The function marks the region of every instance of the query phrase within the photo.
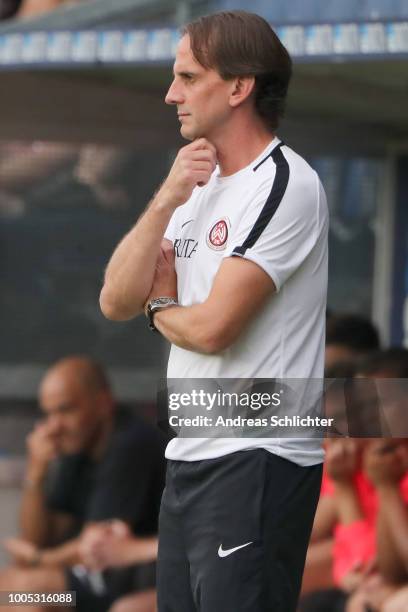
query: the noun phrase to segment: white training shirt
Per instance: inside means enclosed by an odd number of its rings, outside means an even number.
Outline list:
[[[324,357],[328,254],[328,214],[325,193],[316,173],[305,160],[275,137],[257,159],[233,175],[221,177],[217,168],[206,186],[195,188],[190,199],[175,210],[165,234],[175,247],[179,304],[186,306],[204,302],[210,293],[216,273],[225,257],[238,256],[255,262],[272,278],[277,290],[231,347],[215,355],[205,355],[172,345],[168,365],[168,378],[235,378],[322,379],[324,375]],[[322,440],[291,438],[179,438],[168,443],[166,458],[189,461],[215,458],[235,451],[261,447],[301,465],[312,465],[323,461]]]

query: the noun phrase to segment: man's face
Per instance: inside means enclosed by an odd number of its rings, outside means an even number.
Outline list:
[[[50,434],[55,441],[58,453],[69,454],[89,450],[99,433],[104,417],[101,394],[86,389],[76,380],[65,379],[61,374],[45,381],[40,390],[39,401],[50,429]]]
[[[185,35],[179,43],[174,66],[174,79],[165,98],[166,104],[177,105],[178,114],[181,125],[181,134],[185,139],[192,140],[203,137],[213,141],[220,132],[220,130],[231,115],[231,108],[229,100],[234,87],[234,81],[224,81],[214,69],[207,70],[196,61],[191,51],[189,35]]]

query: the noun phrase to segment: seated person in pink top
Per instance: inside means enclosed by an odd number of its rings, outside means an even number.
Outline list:
[[[394,436],[392,440],[382,440],[371,444],[364,457],[364,471],[375,488],[378,503],[376,527],[377,561],[377,573],[365,579],[350,600],[346,612],[406,612],[408,608],[408,509],[407,494],[408,444],[406,431],[408,360],[408,350],[400,348],[393,348],[372,355],[361,367],[363,375],[379,379],[376,387],[379,387],[383,396],[382,407],[383,419]],[[383,383],[386,378],[400,379],[392,382],[391,386]]]
[[[377,538],[376,528],[381,496],[373,473],[367,473],[362,464],[363,456],[367,458],[368,464],[373,456],[378,456],[377,462],[385,464],[386,460],[393,461],[401,467],[394,485],[398,489],[401,500],[408,502],[408,476],[404,470],[402,455],[405,448],[403,441],[395,438],[377,440],[376,445],[367,439],[346,439],[329,442],[326,461],[326,472],[323,482],[321,496],[330,496],[334,499],[337,517],[334,533],[333,558],[333,576],[335,584],[349,591],[354,589],[376,556]],[[400,348],[392,348],[374,353],[357,366],[357,377],[375,379],[408,379],[408,351]],[[381,408],[383,422],[387,425],[391,425],[390,407],[383,404]],[[394,437],[399,432],[393,431]]]
[[[399,465],[398,484],[394,483],[401,500],[408,504],[408,475],[401,456],[404,451],[404,447],[399,440],[380,440],[372,441],[346,439],[329,442],[326,463],[326,473],[323,480],[321,496],[332,496],[336,507],[337,520],[334,529],[333,560],[333,573],[334,583],[348,591],[352,591],[371,567],[376,558],[377,544],[376,528],[380,504],[380,494],[362,466],[363,456],[366,463],[373,454],[374,450],[381,460],[392,456],[394,461]]]
[[[406,612],[408,608],[408,497],[407,493],[408,443],[407,439],[399,439],[387,440],[372,441],[364,454],[364,471],[368,476],[375,490],[376,510],[376,571],[371,575],[364,578],[350,599],[346,608],[346,612]]]
[[[332,529],[333,539],[329,540],[332,559],[330,570],[332,575],[331,585],[335,585],[338,589],[320,590],[305,596],[301,602],[299,612],[343,611],[348,612],[406,612],[408,608],[408,589],[401,588],[405,583],[408,587],[408,441],[399,439],[357,440],[349,439],[339,439],[328,442],[321,497],[322,507],[326,511],[331,507],[334,519]],[[346,594],[351,595],[345,605]]]

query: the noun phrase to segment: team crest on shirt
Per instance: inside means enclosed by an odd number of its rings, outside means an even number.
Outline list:
[[[222,250],[226,248],[228,238],[230,223],[229,219],[226,217],[224,217],[215,222],[207,232],[207,245],[211,248],[215,250]]]

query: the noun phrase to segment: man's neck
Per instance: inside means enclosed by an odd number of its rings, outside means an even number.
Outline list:
[[[234,174],[247,166],[259,156],[262,152],[275,137],[275,134],[266,130],[263,126],[259,126],[247,125],[238,130],[234,129],[230,129],[214,139],[213,143],[217,150],[217,157],[220,169],[220,176],[225,177]]]

